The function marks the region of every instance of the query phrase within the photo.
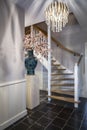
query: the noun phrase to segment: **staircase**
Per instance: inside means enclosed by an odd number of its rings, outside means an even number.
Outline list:
[[[55,59],[52,59],[51,62],[52,65],[51,70],[51,96],[47,96],[50,98],[63,101],[73,103],[79,103],[79,101],[74,101],[74,74],[66,69],[65,67],[58,63],[57,62]]]
[[[65,50],[63,51],[68,51],[68,52],[77,56],[80,56],[79,60],[76,64],[75,70],[75,74],[74,71],[72,72],[68,69],[62,65],[53,57],[51,59],[51,80],[50,82],[48,77],[48,82],[52,83],[51,84],[51,85],[52,86],[48,87],[48,95],[47,97],[51,99],[54,99],[64,101],[66,102],[73,103],[78,107],[78,105],[80,101],[79,102],[78,89],[78,74],[77,69],[82,57],[83,56],[78,53],[74,52],[73,51],[66,48],[60,43],[55,40],[55,39],[51,37],[51,39],[61,48]],[[49,51],[48,48],[47,44],[48,46],[47,34],[42,29],[38,28],[35,27],[35,33],[37,30],[36,36],[34,38],[34,54],[44,67],[48,70],[49,70],[48,55]],[[50,95],[50,90],[51,90],[51,94]],[[51,89],[49,88],[51,87]],[[49,71],[48,72],[49,74]]]

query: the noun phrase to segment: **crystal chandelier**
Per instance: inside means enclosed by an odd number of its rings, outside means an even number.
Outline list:
[[[65,27],[65,26],[68,21],[69,9],[66,3],[56,1],[52,3],[46,8],[45,13],[46,23],[49,27],[49,24],[51,29],[53,32],[58,32],[62,31],[62,28]]]

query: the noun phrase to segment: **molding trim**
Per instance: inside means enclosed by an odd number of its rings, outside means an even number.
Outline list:
[[[26,82],[26,79],[20,79],[22,80],[17,80],[8,82],[2,83],[1,82],[0,87],[4,87],[12,85],[21,83]]]
[[[22,111],[21,113],[19,113],[13,117],[1,124],[0,125],[0,130],[2,130],[6,128],[7,127],[8,127],[15,122],[23,117],[27,115],[27,110]]]

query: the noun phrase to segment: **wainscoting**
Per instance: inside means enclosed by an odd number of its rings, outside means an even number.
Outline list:
[[[20,80],[8,82],[1,84],[0,85],[0,130],[2,130],[10,125],[21,118],[27,114],[26,107],[26,81],[27,80],[23,79],[21,80]]]

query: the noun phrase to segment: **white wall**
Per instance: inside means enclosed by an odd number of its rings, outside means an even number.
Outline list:
[[[24,11],[16,5],[15,5],[9,0],[1,0],[0,3],[0,130],[1,130],[9,125],[13,122],[17,120],[26,114],[26,90],[25,83],[21,83],[20,81],[24,80],[25,77],[24,76],[25,71],[24,68],[23,49],[23,45],[24,27]],[[12,85],[10,84],[13,83]],[[15,84],[16,83],[18,84]],[[3,86],[4,85],[6,86]]]
[[[24,15],[22,10],[16,6],[12,5],[14,4],[9,3],[6,1],[1,0],[0,9],[0,81],[1,83],[9,81],[14,81],[12,80],[20,79],[24,78],[24,70],[23,53],[23,41],[24,25]]]
[[[68,69],[73,72],[74,70],[74,66],[76,59],[76,57],[69,53],[60,48],[54,43],[52,43],[52,54],[62,65]]]

